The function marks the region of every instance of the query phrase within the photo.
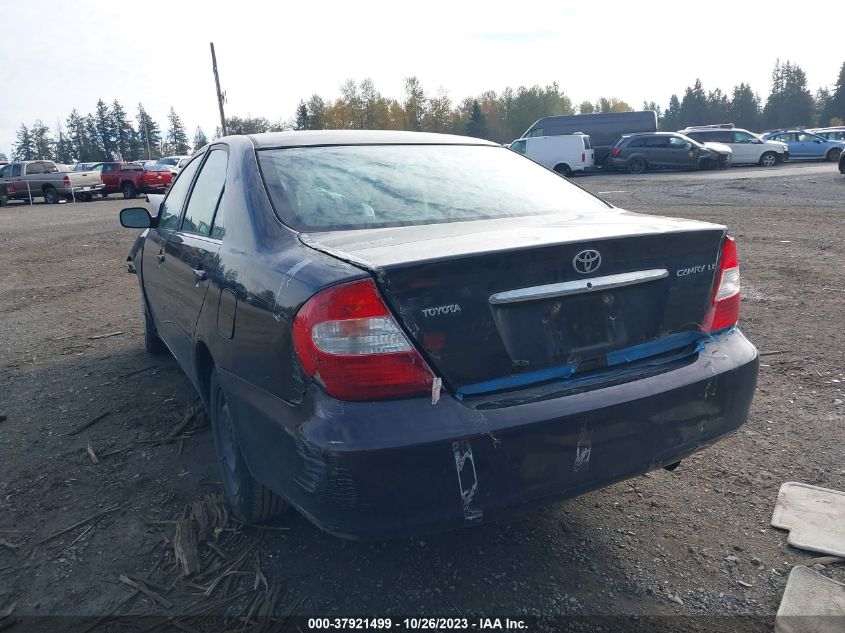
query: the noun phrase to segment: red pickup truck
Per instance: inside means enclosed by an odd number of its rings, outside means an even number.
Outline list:
[[[141,163],[133,162],[105,162],[96,164],[89,170],[99,172],[105,187],[103,191],[103,196],[113,193],[122,193],[125,198],[130,199],[141,193],[164,193],[172,182],[172,175],[168,170],[160,171],[147,170]]]

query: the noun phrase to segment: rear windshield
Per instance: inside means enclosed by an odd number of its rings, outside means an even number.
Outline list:
[[[123,164],[121,169],[124,171],[143,171],[143,166],[138,163],[127,163]]]
[[[272,202],[280,219],[296,230],[332,230],[428,224],[545,214],[561,211],[588,211],[608,208],[606,204],[552,172],[505,148],[491,146],[435,145],[373,145],[314,147],[259,150],[258,155],[262,173]]]

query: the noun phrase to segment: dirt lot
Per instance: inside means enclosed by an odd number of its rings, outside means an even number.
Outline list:
[[[845,490],[845,319],[845,180],[830,163],[686,174],[605,175],[576,178],[576,182],[627,209],[722,222],[739,241],[743,283],[742,329],[765,355],[750,420],[737,434],[689,459],[673,472],[659,471],[544,510],[459,532],[383,543],[352,543],[327,536],[294,514],[263,530],[219,521],[218,552],[202,549],[205,576],[179,580],[173,553],[174,523],[187,505],[220,491],[210,434],[202,413],[189,417],[196,397],[174,361],[144,355],[136,278],[127,274],[124,261],[135,232],[119,228],[116,212],[126,204],[118,199],[55,206],[11,204],[0,211],[0,610],[14,604],[17,616],[45,615],[194,614],[199,603],[218,615],[265,608],[267,614],[372,615],[649,615],[691,616],[662,621],[699,630],[740,630],[718,616],[762,615],[743,624],[750,630],[769,630],[791,567],[814,556],[786,545],[786,534],[768,526],[779,484],[792,480]],[[142,579],[165,603],[139,593],[118,578]],[[845,564],[821,572],[845,582]],[[237,566],[226,566],[232,552],[246,552]],[[213,573],[215,567],[232,572],[220,583]],[[242,596],[226,601],[242,583],[248,585]]]

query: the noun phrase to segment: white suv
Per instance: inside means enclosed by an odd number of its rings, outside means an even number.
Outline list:
[[[758,164],[765,167],[770,167],[789,159],[789,148],[785,143],[774,141],[767,141],[755,134],[743,129],[735,128],[731,125],[723,125],[689,127],[678,132],[702,143],[709,142],[717,142],[729,146],[732,150],[732,164]]]

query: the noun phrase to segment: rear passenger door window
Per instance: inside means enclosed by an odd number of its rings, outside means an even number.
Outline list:
[[[214,217],[224,189],[228,159],[228,153],[221,149],[215,149],[210,152],[196,180],[185,213],[181,228],[183,232],[193,233],[205,236],[210,236]]]
[[[181,215],[182,208],[189,191],[194,176],[202,160],[202,155],[197,155],[180,173],[171,187],[167,196],[160,207],[158,226],[158,230],[174,230],[178,228]]]

